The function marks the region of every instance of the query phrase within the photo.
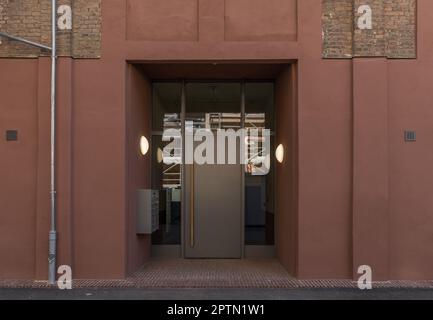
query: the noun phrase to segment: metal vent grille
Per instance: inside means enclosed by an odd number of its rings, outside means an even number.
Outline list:
[[[18,139],[18,131],[14,130],[7,130],[6,133],[6,141],[17,141]]]
[[[417,135],[416,131],[405,131],[405,141],[408,142],[413,142],[417,141]]]

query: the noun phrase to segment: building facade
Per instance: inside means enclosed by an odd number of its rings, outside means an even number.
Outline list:
[[[272,255],[294,276],[301,279],[356,279],[359,265],[371,265],[374,280],[433,280],[433,139],[433,45],[432,0],[101,0],[81,1],[59,0],[58,29],[57,197],[58,265],[71,265],[75,279],[125,278],[154,255],[186,258],[243,258]],[[1,38],[0,49],[0,279],[47,279],[50,211],[50,60],[46,52]],[[254,164],[239,167],[178,165],[176,169],[163,161],[161,133],[165,128],[199,128],[202,120],[204,128],[250,128],[258,122],[272,130],[270,170],[254,178]],[[49,44],[49,0],[0,1],[0,30]],[[144,190],[154,190],[157,206],[157,224],[151,231],[139,231],[137,214],[153,200],[144,196]],[[150,151],[143,155],[138,147],[143,136],[150,142]],[[284,149],[284,158],[277,162],[272,154],[278,145]]]

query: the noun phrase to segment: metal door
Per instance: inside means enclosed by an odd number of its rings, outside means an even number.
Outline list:
[[[188,165],[186,169],[187,200],[186,221],[186,238],[185,258],[241,258],[241,213],[242,205],[241,201],[242,197],[242,171],[240,165]]]

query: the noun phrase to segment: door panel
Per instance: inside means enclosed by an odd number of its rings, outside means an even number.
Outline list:
[[[233,165],[223,164],[185,165],[185,258],[241,258],[242,252],[242,235],[243,181],[243,174],[238,155],[237,164]],[[186,85],[186,103],[185,126],[191,130],[211,130],[216,138],[218,129],[236,129],[241,127],[241,83],[191,83]],[[217,159],[217,144],[214,142],[214,164]],[[202,142],[194,141],[194,151]],[[228,143],[226,143],[226,163],[228,163]],[[237,140],[237,151],[241,145]]]
[[[188,258],[241,258],[241,214],[242,184],[241,177],[242,169],[240,165],[189,165],[187,169],[188,185],[186,189],[195,194],[188,196],[187,224],[185,256]],[[195,208],[190,208],[193,201]]]

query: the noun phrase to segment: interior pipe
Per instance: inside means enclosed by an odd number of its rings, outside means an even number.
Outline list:
[[[48,270],[48,278],[49,284],[55,284],[56,278],[56,260],[57,256],[56,251],[57,238],[56,223],[56,178],[55,174],[56,158],[55,156],[56,132],[56,60],[57,62],[56,49],[57,44],[56,37],[56,25],[57,5],[56,0],[51,0],[52,10],[51,9],[52,29],[52,45],[51,47],[19,37],[8,34],[4,32],[0,32],[0,36],[8,39],[16,41],[45,50],[51,51],[51,133],[51,157],[50,161],[51,165],[50,200],[50,206],[51,224],[49,234]]]
[[[55,284],[56,278],[56,265],[57,255],[56,248],[57,242],[56,219],[56,164],[56,159],[55,155],[56,149],[56,78],[57,46],[56,36],[57,36],[56,28],[57,6],[56,0],[52,0],[51,4],[52,20],[52,35],[51,58],[51,184],[50,190],[51,202],[51,228],[49,233],[49,237],[48,276],[49,284]]]

